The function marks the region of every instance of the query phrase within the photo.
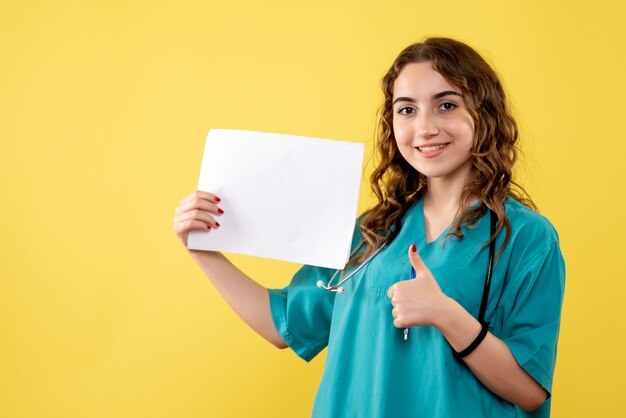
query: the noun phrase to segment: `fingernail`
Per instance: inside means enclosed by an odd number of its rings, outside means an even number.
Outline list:
[[[218,227],[221,225],[217,222],[215,222],[215,226]]]
[[[211,226],[209,225],[207,225],[207,229],[210,230],[211,228]]]
[[[416,248],[416,244],[412,244],[411,248],[411,252],[415,253],[417,252]]]
[[[220,202],[221,200],[219,197],[215,196],[214,199],[215,202]]]
[[[219,214],[223,214],[224,212],[222,209],[218,208],[218,212]]]

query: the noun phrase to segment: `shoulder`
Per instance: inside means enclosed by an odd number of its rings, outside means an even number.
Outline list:
[[[507,196],[505,203],[505,211],[511,225],[511,237],[513,241],[520,240],[528,243],[533,242],[543,242],[549,247],[559,244],[559,239],[557,231],[550,221],[545,217],[512,198]]]
[[[520,289],[528,289],[538,286],[542,286],[544,296],[563,294],[565,275],[565,265],[559,242],[559,237],[555,228],[547,218],[520,203],[512,198],[507,198],[505,205],[506,213],[511,225],[511,232],[510,239],[502,254],[506,266],[506,273],[511,279],[509,293],[515,297],[519,296]]]

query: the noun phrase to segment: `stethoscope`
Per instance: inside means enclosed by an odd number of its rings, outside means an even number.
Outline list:
[[[330,292],[341,294],[345,293],[345,289],[342,285],[351,278],[373,258],[387,245],[388,241],[386,241],[360,264],[356,269],[336,284],[333,284],[333,282],[341,270],[336,271],[325,286],[322,280],[317,281],[317,287]],[[485,315],[494,263],[495,245],[495,238],[489,244],[489,257],[486,272],[485,281],[478,319],[483,324]],[[494,236],[497,221],[494,211],[490,211],[490,237]],[[350,257],[364,244],[361,242],[352,253]]]
[[[342,285],[351,278],[374,257],[388,244],[385,242],[369,256],[355,269],[338,283],[336,284],[332,284],[339,272],[344,270],[337,270],[325,286],[321,279],[317,283],[317,287],[328,291],[341,294],[345,293],[345,289]],[[364,244],[363,240],[351,254],[350,257],[352,257],[358,249]]]

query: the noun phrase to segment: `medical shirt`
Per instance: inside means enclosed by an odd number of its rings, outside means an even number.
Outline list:
[[[454,299],[476,318],[479,310],[488,260],[487,240],[490,234],[489,212],[485,214],[473,228],[463,227],[464,237],[460,240],[453,236],[445,238],[447,229],[434,242],[426,243],[422,198],[405,213],[399,235],[345,284],[345,294],[331,293],[316,286],[318,279],[326,284],[335,271],[318,267],[304,266],[295,275],[287,288],[269,290],[273,318],[280,336],[299,356],[308,361],[328,346],[325,368],[313,408],[313,417],[454,417],[475,418],[496,417],[548,417],[550,413],[550,398],[535,412],[527,413],[489,391],[473,374],[463,361],[456,360],[448,343],[439,330],[432,326],[412,327],[408,341],[403,340],[403,329],[394,328],[391,303],[386,294],[391,284],[408,278],[410,267],[407,252],[410,245],[415,242],[420,255],[446,295]],[[512,228],[510,240],[495,264],[485,320],[490,323],[489,331],[505,342],[519,364],[544,388],[551,394],[565,276],[565,268],[556,232],[548,220],[508,197],[504,206]],[[352,245],[354,249],[362,239],[357,227]],[[505,233],[503,229],[496,240],[499,249]]]

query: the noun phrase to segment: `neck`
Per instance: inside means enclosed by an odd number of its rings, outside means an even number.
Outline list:
[[[434,209],[457,212],[456,211],[460,209],[462,193],[469,176],[469,169],[462,173],[455,173],[458,175],[433,178],[428,178],[426,190],[424,194],[424,205]]]
[[[459,208],[461,197],[465,183],[457,182],[449,182],[442,179],[428,179],[427,187],[424,196],[425,202],[428,202],[428,205],[433,207],[450,209],[454,207]]]
[[[450,210],[459,208],[462,190],[462,186],[460,189],[456,187],[449,188],[441,184],[435,179],[429,179],[428,182],[427,188],[424,194],[424,205],[430,208],[441,210],[441,209]]]

